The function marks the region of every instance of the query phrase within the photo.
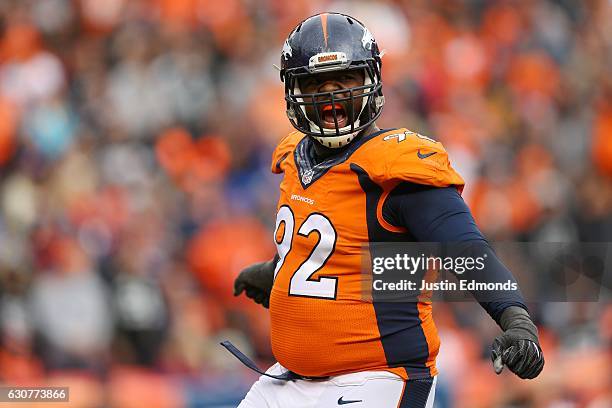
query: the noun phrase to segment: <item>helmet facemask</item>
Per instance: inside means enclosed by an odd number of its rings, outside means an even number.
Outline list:
[[[331,148],[337,148],[345,146],[363,130],[371,125],[381,112],[384,100],[380,78],[379,64],[373,59],[346,65],[316,67],[289,69],[285,72],[285,81],[286,99],[288,107],[287,114],[293,126],[306,134],[311,136],[324,146]],[[336,72],[340,73],[345,70],[364,70],[364,85],[336,90],[331,92],[326,92],[302,94],[299,84],[299,80],[308,76],[324,72]],[[328,117],[333,118],[334,128],[323,127],[323,113]],[[362,100],[360,111],[354,112],[355,103],[358,99]],[[340,126],[338,118],[346,115],[347,120],[345,126]],[[307,112],[307,107],[311,108],[311,116]]]

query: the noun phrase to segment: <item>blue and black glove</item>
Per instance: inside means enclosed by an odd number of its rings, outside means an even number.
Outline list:
[[[512,306],[504,310],[501,316],[499,323],[504,332],[494,340],[491,355],[495,371],[498,375],[502,372],[504,365],[522,379],[532,379],[538,376],[542,370],[544,365],[544,357],[539,344],[537,329],[526,310],[520,307]]]
[[[254,264],[242,270],[234,282],[234,296],[238,296],[245,290],[246,296],[252,299],[258,304],[262,304],[265,308],[269,308],[269,303],[270,295],[274,279],[274,270],[279,256],[275,256],[274,260]]]

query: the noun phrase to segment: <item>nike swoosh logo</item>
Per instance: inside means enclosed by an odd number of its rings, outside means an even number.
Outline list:
[[[342,396],[337,400],[338,405],[342,405],[354,403],[362,402],[362,400],[343,400],[343,396]]]
[[[434,152],[423,154],[420,152],[420,148],[417,152],[417,154],[420,159],[424,159],[431,156],[436,154],[438,152]]]

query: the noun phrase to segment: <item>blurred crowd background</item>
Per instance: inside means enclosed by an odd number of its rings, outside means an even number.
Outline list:
[[[383,59],[383,83],[387,102],[379,127],[406,127],[442,141],[467,184],[464,196],[482,229],[491,241],[612,241],[612,2],[604,0],[571,1],[487,0],[344,1],[304,0],[0,0],[0,383],[30,385],[70,385],[72,406],[115,407],[235,406],[257,377],[217,344],[228,338],[265,367],[273,361],[269,345],[267,312],[256,304],[232,296],[232,281],[243,266],[273,257],[272,231],[279,178],[267,171],[274,144],[289,131],[279,74],[273,67],[287,34],[301,19],[321,11],[343,11],[366,23],[386,53]],[[495,377],[488,358],[489,344],[499,330],[476,303],[438,304],[436,314],[442,341],[437,407],[608,407],[612,405],[612,304],[605,297],[594,303],[531,303],[531,311],[539,326],[547,365],[539,380],[524,382],[507,373]]]

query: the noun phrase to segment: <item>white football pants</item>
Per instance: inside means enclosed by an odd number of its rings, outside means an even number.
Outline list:
[[[354,408],[432,408],[434,399],[436,379],[404,381],[401,377],[386,371],[366,371],[335,376],[322,380],[306,380],[284,381],[262,376],[252,387],[238,408],[324,408],[331,407]],[[266,373],[279,376],[288,370],[276,362]]]

